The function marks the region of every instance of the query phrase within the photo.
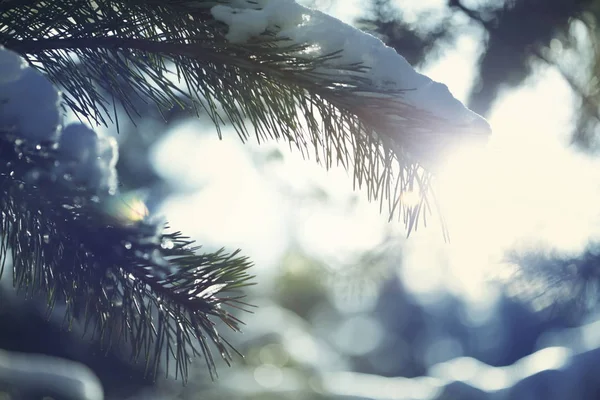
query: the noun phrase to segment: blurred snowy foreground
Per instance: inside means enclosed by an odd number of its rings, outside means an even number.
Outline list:
[[[560,343],[575,343],[572,347],[557,346],[545,348],[522,359],[512,365],[504,367],[493,367],[472,358],[462,357],[432,367],[429,376],[416,378],[391,378],[348,372],[327,374],[323,377],[322,384],[326,392],[361,399],[388,400],[543,400],[592,399],[600,390],[600,383],[595,379],[600,365],[600,322],[595,322],[588,325],[566,331],[558,335],[556,341]]]

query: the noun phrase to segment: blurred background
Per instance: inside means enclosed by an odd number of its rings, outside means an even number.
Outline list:
[[[305,400],[338,399],[600,399],[600,322],[597,310],[600,275],[600,143],[598,134],[600,125],[600,1],[591,0],[319,0],[303,2],[379,37],[423,73],[448,85],[453,95],[490,121],[494,132],[485,150],[462,149],[445,160],[436,186],[442,214],[448,223],[450,242],[445,242],[436,216],[406,239],[404,225],[379,212],[379,205],[367,203],[366,193],[352,190],[352,176],[340,168],[327,171],[282,143],[242,144],[233,130],[224,132],[220,141],[210,120],[173,109],[166,122],[152,108],[134,125],[121,117],[121,133],[105,130],[120,142],[119,176],[124,190],[144,199],[152,212],[164,215],[171,226],[193,237],[208,250],[241,248],[254,262],[255,286],[248,289],[248,302],[257,306],[252,314],[238,313],[246,324],[243,335],[225,332],[225,336],[245,357],[230,367],[218,362],[219,380],[211,382],[202,359],[197,361],[186,388],[171,378],[145,382],[140,370],[115,353],[105,356],[74,333],[66,334],[42,317],[40,304],[13,296],[5,276],[0,294],[9,306],[0,308],[0,348],[51,354],[84,362],[101,378],[108,399],[300,399]]]

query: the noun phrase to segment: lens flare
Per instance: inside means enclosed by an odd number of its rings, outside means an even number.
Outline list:
[[[125,225],[134,224],[143,220],[149,216],[149,211],[144,201],[142,194],[138,192],[128,192],[130,193],[118,194],[110,197],[103,203],[103,209],[106,214],[120,223]]]

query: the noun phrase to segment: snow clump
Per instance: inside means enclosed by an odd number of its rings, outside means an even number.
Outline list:
[[[61,94],[45,76],[30,66],[19,54],[0,46],[0,131],[15,136],[31,148],[41,143],[55,143],[57,162],[53,170],[45,172],[55,176],[57,181],[66,183],[71,181],[78,185],[82,185],[94,191],[105,193],[115,193],[117,186],[117,176],[115,167],[118,159],[118,148],[114,138],[101,136],[82,123],[74,123],[62,128],[61,101]]]
[[[374,117],[370,122],[376,130],[404,143],[414,153],[428,157],[427,153],[438,147],[447,148],[462,137],[485,138],[491,133],[491,128],[485,119],[467,108],[451,94],[447,86],[417,72],[404,57],[375,37],[321,12],[304,7],[291,0],[231,0],[225,4],[220,4],[212,7],[211,12],[214,19],[228,25],[226,40],[241,45],[268,32],[282,46],[306,46],[295,56],[314,59],[338,52],[336,57],[317,67],[314,72],[332,77],[344,84],[345,79],[349,84],[367,81],[367,85],[360,88],[360,92],[355,92],[353,102],[346,106],[358,115]],[[382,102],[392,105],[395,109],[383,111],[384,107],[379,111],[376,106]],[[364,67],[361,71],[347,70],[348,66],[358,64]],[[464,134],[452,134],[448,132],[456,132]]]
[[[0,129],[19,133],[23,140],[36,142],[57,140],[60,126],[60,114],[59,107],[61,99],[60,93],[47,78],[33,68],[29,67],[26,61],[19,55],[0,46]]]

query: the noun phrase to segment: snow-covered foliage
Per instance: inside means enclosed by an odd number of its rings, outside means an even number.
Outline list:
[[[60,115],[58,107],[60,103],[60,93],[47,79],[38,72],[28,66],[24,59],[15,53],[0,46],[0,123],[2,128],[17,133],[24,140],[35,142],[47,140],[53,141],[57,139],[59,133]]]
[[[16,139],[34,147],[41,143],[55,143],[57,162],[53,171],[42,171],[55,175],[58,182],[72,182],[102,193],[114,193],[117,187],[116,166],[118,154],[116,141],[111,137],[102,137],[82,123],[73,123],[63,128],[61,124],[61,94],[47,78],[29,66],[21,56],[0,46],[0,127],[3,131],[14,135]]]
[[[60,169],[71,176],[74,182],[90,187],[95,187],[102,191],[115,191],[117,183],[116,171],[115,167],[118,159],[117,145],[114,138],[101,136],[83,124],[72,124],[65,127],[61,133],[58,149],[59,154],[64,161],[59,165]]]
[[[329,373],[323,378],[324,388],[331,394],[357,398],[411,400],[447,400],[451,399],[488,400],[556,400],[589,398],[590,393],[597,393],[598,385],[590,384],[590,376],[597,372],[600,350],[596,345],[583,349],[561,346],[547,347],[521,359],[511,365],[500,367],[491,366],[473,358],[462,357],[431,367],[429,376],[410,378],[397,377],[391,378],[351,372]],[[575,329],[582,331],[590,329],[591,324]],[[594,323],[593,334],[597,334],[598,323]]]
[[[275,34],[283,46],[298,45],[309,45],[308,50],[297,55],[303,57],[318,57],[340,52],[327,66],[316,72],[327,74],[339,74],[337,67],[355,64],[360,64],[367,68],[362,72],[345,72],[368,79],[373,90],[401,91],[400,100],[406,104],[458,125],[473,125],[479,130],[489,133],[489,127],[484,119],[467,108],[451,94],[446,85],[436,82],[414,70],[404,57],[378,39],[324,13],[301,6],[293,0],[231,0],[228,5],[216,5],[211,10],[214,18],[228,25],[227,39],[234,43],[243,43],[268,31]],[[364,96],[376,97],[374,93],[365,92]]]

